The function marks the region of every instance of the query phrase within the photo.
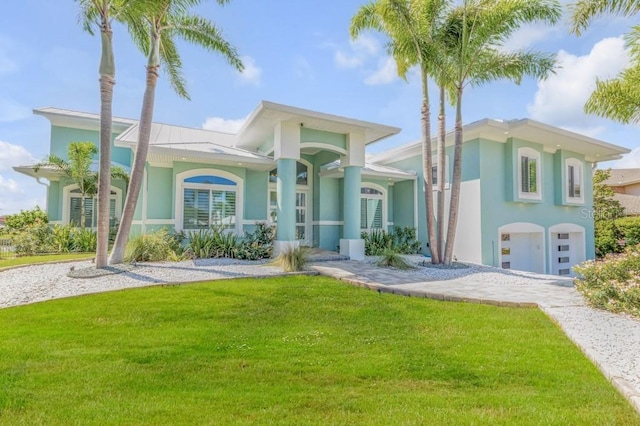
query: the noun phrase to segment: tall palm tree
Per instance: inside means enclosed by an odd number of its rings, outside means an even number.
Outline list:
[[[219,29],[210,21],[200,16],[189,13],[190,8],[197,6],[204,0],[156,0],[144,10],[144,20],[134,19],[126,23],[135,43],[148,57],[146,69],[146,84],[139,126],[139,133],[129,186],[120,225],[109,261],[112,264],[122,263],[142,182],[149,144],[153,115],[156,85],[161,64],[169,76],[171,85],[180,97],[189,98],[181,72],[182,62],[175,42],[176,38],[204,47],[208,51],[220,53],[233,66],[240,71],[244,68],[235,48],[224,39]],[[217,0],[217,4],[224,5],[230,0]]]
[[[99,30],[101,39],[101,56],[99,65],[100,111],[99,176],[97,195],[98,202],[96,268],[102,268],[107,266],[108,256],[109,229],[109,206],[111,179],[112,102],[116,68],[114,59],[112,20],[130,21],[139,14],[144,2],[140,1],[112,0],[76,0],[79,4],[81,21],[85,30],[93,36],[96,28]]]
[[[87,198],[93,198],[96,194],[99,175],[96,171],[92,170],[93,157],[98,154],[98,148],[91,142],[71,142],[68,147],[68,161],[52,153],[42,161],[34,166],[34,170],[36,173],[42,168],[47,168],[55,170],[59,172],[65,177],[77,184],[81,195],[80,212],[80,224],[81,228],[85,228],[86,212],[85,203]],[[128,183],[128,175],[124,170],[118,167],[111,167],[107,173],[114,179],[120,179]]]
[[[532,76],[539,79],[544,78],[553,71],[555,64],[555,55],[526,51],[507,52],[503,48],[504,43],[512,33],[525,24],[536,22],[554,24],[560,20],[562,15],[561,5],[555,0],[464,0],[462,4],[452,10],[448,16],[444,25],[443,42],[455,68],[447,87],[456,107],[453,172],[451,188],[451,196],[444,257],[444,262],[449,265],[452,261],[460,198],[462,163],[463,125],[462,110],[464,89],[470,85],[478,86],[500,79],[507,79],[519,84],[524,76]]]
[[[625,36],[625,41],[631,55],[631,65],[614,79],[604,81],[596,80],[596,88],[585,105],[585,112],[597,115],[627,124],[632,123],[636,124],[640,122],[640,27],[634,27],[630,33]],[[570,6],[572,14],[571,30],[579,36],[595,18],[607,14],[614,14],[629,16],[640,13],[640,0],[581,0]]]
[[[450,0],[376,0],[361,7],[351,20],[350,35],[355,39],[365,30],[374,30],[384,33],[389,39],[388,49],[396,61],[399,75],[404,78],[410,67],[417,65],[420,70],[422,89],[421,122],[422,138],[423,176],[425,191],[426,221],[432,263],[440,263],[440,254],[438,247],[432,187],[433,149],[431,141],[430,106],[428,83],[437,59],[433,35],[444,12],[450,4]]]

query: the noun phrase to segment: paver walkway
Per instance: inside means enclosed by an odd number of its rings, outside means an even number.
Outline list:
[[[627,316],[614,314],[590,308],[567,279],[531,281],[535,284],[510,284],[490,282],[480,274],[462,279],[432,280],[425,273],[378,268],[358,261],[334,261],[314,264],[312,268],[322,274],[377,291],[415,297],[424,297],[442,300],[475,302],[506,306],[538,306],[558,324],[568,336],[600,369],[603,373],[632,404],[640,414],[640,321]]]

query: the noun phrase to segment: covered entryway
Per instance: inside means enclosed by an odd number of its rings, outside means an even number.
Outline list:
[[[550,256],[551,273],[555,275],[568,276],[573,275],[573,266],[581,263],[586,260],[585,245],[585,232],[584,228],[575,224],[566,223],[555,225],[549,228]]]
[[[530,223],[512,223],[499,228],[499,249],[500,266],[504,269],[509,269],[540,273],[545,273],[544,238],[544,227]]]

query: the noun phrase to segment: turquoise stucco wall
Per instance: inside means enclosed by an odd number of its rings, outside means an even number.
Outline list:
[[[316,142],[325,144],[337,147],[342,149],[346,149],[347,143],[347,138],[345,134],[341,134],[330,132],[307,128],[308,127],[303,127],[300,131],[300,137],[301,143],[310,142]]]
[[[147,166],[147,219],[159,219],[170,220],[175,218],[174,209],[175,202],[173,186],[174,180],[173,170],[170,168]],[[139,198],[139,205],[143,201]]]
[[[67,159],[68,144],[71,142],[88,141],[92,142],[99,147],[99,132],[91,130],[77,129],[55,126],[51,126],[51,133],[50,153],[61,157]],[[112,161],[128,166],[131,166],[131,150],[127,148],[115,147],[113,142],[118,134],[114,133],[112,137]]]
[[[513,154],[513,146],[486,140],[482,140],[481,159],[482,247],[482,261],[486,264],[497,266],[499,259],[497,251],[498,245],[498,228],[509,223],[528,222],[543,226],[546,230],[551,226],[562,223],[574,223],[585,228],[586,255],[589,260],[594,257],[593,221],[586,214],[593,201],[592,190],[591,163],[584,163],[584,186],[585,202],[583,206],[565,206],[556,204],[556,193],[560,191],[563,184],[562,177],[554,172],[556,157],[565,155],[560,151],[554,154],[543,152],[541,146],[521,141],[514,146],[529,146],[541,152],[542,170],[542,200],[537,202],[510,201],[513,187],[505,184],[507,182],[517,182],[517,177],[514,173],[513,162],[507,159]],[[546,247],[545,247],[547,271],[550,267],[548,260],[549,246],[548,235],[545,235]]]

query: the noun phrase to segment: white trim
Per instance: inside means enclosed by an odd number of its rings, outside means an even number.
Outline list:
[[[518,187],[518,198],[521,200],[542,200],[543,189],[542,184],[543,181],[542,176],[543,170],[541,153],[529,147],[520,147],[517,151],[516,162],[517,160],[517,177],[516,179]],[[521,158],[523,157],[532,158],[536,160],[536,184],[537,192],[535,193],[522,192],[522,163]]]
[[[584,192],[585,188],[584,181],[584,163],[576,158],[566,158],[564,166],[564,178],[562,184],[565,189],[565,202],[568,204],[575,204],[584,205]],[[573,166],[575,171],[577,167],[579,177],[580,197],[569,197],[569,166]]]
[[[343,148],[333,145],[320,142],[304,142],[300,144],[300,148],[317,148],[338,153],[342,155],[347,155],[347,150]]]
[[[342,221],[323,220],[321,221],[313,221],[312,223],[313,225],[324,226],[341,226],[345,223]]]
[[[175,220],[173,219],[146,219],[146,225],[168,225],[175,226]],[[131,225],[143,225],[143,221],[141,220],[133,220]]]
[[[387,189],[380,185],[373,183],[365,182],[361,182],[361,188],[367,188],[376,190],[382,193],[380,195],[366,194],[360,194],[360,199],[364,198],[375,199],[382,199],[382,222],[381,220],[382,229],[386,231],[388,230],[387,219]],[[375,228],[364,228],[360,227],[360,231],[370,231]],[[360,216],[362,216],[362,211]]]
[[[60,220],[58,221],[49,221],[48,223],[52,225],[62,225],[63,223],[64,222]]]
[[[394,222],[387,222],[387,227],[392,226],[394,226]]]
[[[62,207],[62,219],[60,222],[63,224],[70,224],[70,207],[71,191],[79,188],[78,184],[70,184],[64,187],[63,186]],[[115,192],[115,198],[116,204],[115,208],[116,218],[120,219],[122,212],[122,191],[119,187],[111,186],[110,191]],[[96,201],[95,205],[97,205],[97,195],[92,198]],[[74,197],[75,198],[81,198],[79,197]]]
[[[183,183],[187,178],[203,175],[210,175],[222,177],[230,180],[236,183],[234,189],[236,192],[236,203],[235,233],[241,236],[242,232],[244,196],[244,183],[243,179],[236,175],[229,172],[211,167],[211,168],[192,169],[176,174],[175,179],[175,230],[179,231],[183,230],[183,220],[184,188],[208,188],[217,187],[215,185]],[[229,191],[230,186],[220,185],[225,187]]]
[[[414,227],[416,230],[416,234],[418,231],[418,183],[419,181],[417,179],[413,181],[414,185]]]

